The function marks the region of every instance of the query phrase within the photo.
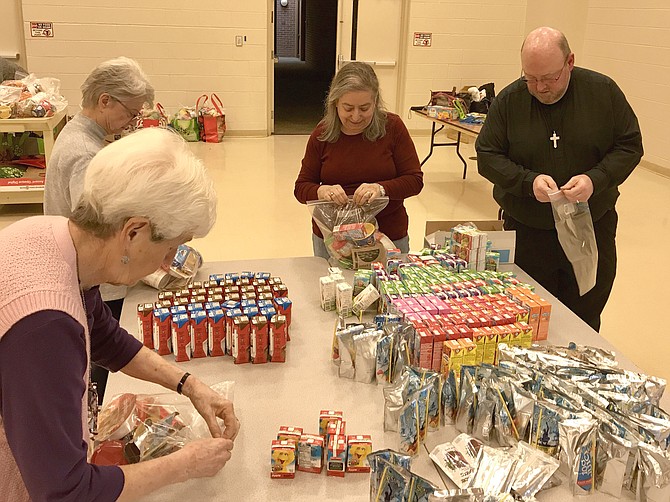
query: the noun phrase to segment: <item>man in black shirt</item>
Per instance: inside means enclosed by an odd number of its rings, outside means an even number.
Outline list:
[[[479,173],[494,184],[493,195],[503,210],[505,229],[516,230],[517,239],[515,262],[595,330],[600,329],[600,315],[610,294],[616,273],[616,235],[617,217],[615,206],[619,193],[618,188],[638,164],[643,154],[642,141],[638,121],[623,93],[612,79],[599,73],[574,66],[574,56],[564,35],[556,29],[545,27],[531,31],[521,48],[522,77],[505,88],[492,103],[484,126],[476,142]],[[593,220],[598,250],[597,282],[594,288],[580,298],[574,272],[559,243],[548,194],[560,190],[570,202],[588,201]]]

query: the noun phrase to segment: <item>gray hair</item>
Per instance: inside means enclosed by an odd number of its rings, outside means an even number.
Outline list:
[[[374,101],[374,109],[372,121],[363,132],[364,137],[370,141],[376,141],[385,135],[385,129],[387,114],[386,108],[381,96],[377,77],[373,69],[369,64],[362,62],[351,62],[342,67],[333,78],[325,104],[325,112],[320,124],[324,129],[318,140],[333,143],[337,141],[341,132],[342,125],[337,112],[337,105],[340,98],[345,94],[350,92],[367,91],[372,94]]]
[[[175,133],[161,128],[147,128],[129,135],[100,150],[91,161],[87,169],[82,196],[70,219],[74,224],[99,238],[106,239],[116,234],[130,217],[145,217],[151,222],[153,240],[168,240],[184,235],[201,237],[207,234],[215,222],[217,199],[213,184],[206,172],[204,165],[190,150],[185,141]]]
[[[81,86],[82,96],[82,108],[94,108],[97,104],[99,98],[104,92],[118,100],[124,101],[137,98],[144,98],[146,103],[152,106],[154,98],[154,89],[143,70],[135,60],[125,57],[119,57],[99,64],[88,76]]]

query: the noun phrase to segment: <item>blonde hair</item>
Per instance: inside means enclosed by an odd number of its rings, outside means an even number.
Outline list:
[[[190,150],[185,141],[175,133],[159,128],[149,128],[138,131],[115,142],[99,151],[87,167],[82,196],[70,219],[78,226],[100,238],[108,238],[120,230],[130,217],[145,217],[151,222],[153,239],[158,240],[168,240],[184,235],[201,237],[207,234],[215,222],[217,199],[213,184],[206,172],[204,165]]]
[[[333,78],[325,104],[325,113],[319,125],[323,127],[323,131],[317,139],[334,144],[339,138],[342,125],[337,110],[337,105],[340,98],[348,92],[366,91],[372,94],[374,102],[374,108],[372,120],[363,133],[366,140],[376,141],[385,135],[387,112],[381,96],[377,77],[373,69],[369,64],[362,62],[351,62],[342,67]]]
[[[93,108],[97,105],[99,97],[105,92],[117,100],[124,101],[143,97],[148,105],[152,107],[155,93],[154,89],[143,70],[135,60],[125,57],[119,57],[99,64],[88,76],[81,86],[82,96],[82,108]]]

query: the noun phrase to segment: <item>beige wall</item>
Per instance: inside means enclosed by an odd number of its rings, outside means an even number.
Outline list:
[[[670,173],[670,142],[668,138],[668,118],[670,114],[670,3],[666,0],[639,0],[633,3],[621,0],[590,0],[584,42],[584,54],[580,60],[585,66],[604,73],[615,79],[626,95],[637,115],[642,129],[645,152],[644,160],[662,167]]]
[[[136,58],[150,75],[162,103],[170,112],[182,105],[192,105],[200,92],[217,92],[226,106],[229,129],[232,134],[264,134],[267,129],[269,36],[268,28],[270,0],[225,1],[205,0],[191,4],[174,0],[97,0],[82,7],[82,0],[22,0],[27,62],[30,72],[59,77],[74,112],[79,101],[79,86],[91,68],[101,61],[121,54]],[[558,3],[540,0],[409,0],[406,38],[400,100],[402,116],[409,106],[426,104],[431,91],[494,82],[498,91],[519,76],[519,47],[527,31],[541,25],[552,25],[566,32],[579,64],[607,74],[615,79],[627,95],[641,122],[647,161],[670,170],[670,143],[667,139],[665,122],[670,108],[670,4],[665,0],[639,0],[633,5],[623,0],[564,0]],[[30,20],[54,21],[55,39],[30,39],[27,26]],[[413,32],[432,32],[432,48],[412,47]],[[413,132],[427,131],[428,122],[415,119],[406,122]],[[239,34],[248,36],[244,47],[234,47],[234,37]],[[384,26],[379,26],[379,36],[384,36]]]
[[[479,0],[444,1],[430,0],[423,1],[411,0],[410,5],[410,17],[408,25],[404,99],[402,103],[405,110],[411,106],[427,104],[431,90],[450,90],[454,86],[459,90],[464,86],[480,85],[493,81],[497,92],[520,75],[520,69],[518,53],[525,32],[526,0],[511,0],[483,2]],[[413,47],[414,32],[432,32],[432,47]],[[418,118],[407,122],[408,128],[413,132],[430,129],[429,122]]]
[[[268,0],[225,1],[207,0],[188,2],[173,0],[98,0],[86,3],[79,0],[23,0],[23,14],[28,64],[31,71],[41,75],[51,75],[61,79],[63,93],[70,103],[70,112],[76,112],[80,99],[79,87],[92,68],[101,61],[121,55],[136,59],[146,71],[155,87],[157,98],[169,112],[174,112],[182,105],[194,106],[199,94],[216,92],[226,107],[228,127],[237,133],[266,134],[268,98],[267,91],[267,14]],[[28,24],[30,20],[53,21],[55,37],[50,39],[31,39]],[[244,47],[235,47],[235,35],[247,36]]]

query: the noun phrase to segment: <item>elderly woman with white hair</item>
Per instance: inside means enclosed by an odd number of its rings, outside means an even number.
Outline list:
[[[44,214],[70,217],[80,197],[87,168],[91,160],[105,145],[105,136],[118,133],[136,120],[144,104],[153,104],[154,90],[137,61],[124,57],[119,57],[99,64],[88,76],[82,85],[82,110],[69,121],[57,137],[46,174],[44,198]],[[127,288],[103,284],[101,288],[101,294],[115,319],[119,320]],[[92,369],[93,380],[97,386],[101,404],[107,381],[107,370],[101,366],[94,365]]]
[[[181,138],[166,130],[150,129],[125,137],[102,150],[91,160],[78,204],[69,219],[61,216],[35,216],[18,221],[0,232],[0,492],[5,500],[124,500],[137,498],[162,486],[217,473],[229,459],[239,427],[232,404],[196,378],[156,355],[118,325],[102,302],[97,284],[106,283],[130,285],[161,266],[170,264],[179,245],[209,232],[216,218],[216,194],[201,162],[193,155]],[[184,448],[165,457],[125,466],[96,466],[86,462],[89,437],[88,410],[89,367],[91,362],[182,392],[204,418],[213,437],[188,443]],[[223,431],[218,425],[217,416],[225,421]]]

